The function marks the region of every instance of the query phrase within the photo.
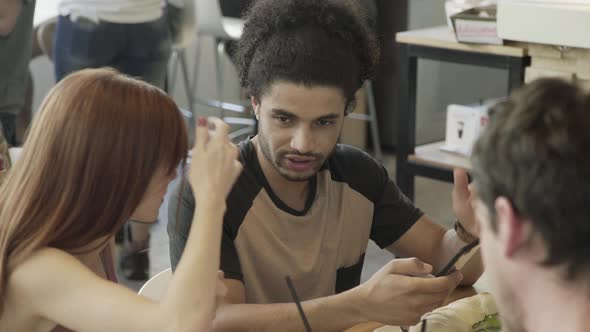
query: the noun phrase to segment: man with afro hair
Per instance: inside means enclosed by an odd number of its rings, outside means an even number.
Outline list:
[[[436,224],[407,199],[391,179],[383,166],[361,150],[338,143],[345,115],[354,108],[355,94],[372,74],[379,58],[379,51],[358,4],[345,0],[259,0],[248,10],[243,34],[237,49],[236,60],[242,85],[247,89],[259,124],[259,134],[240,143],[240,157],[244,170],[226,201],[220,268],[223,272],[228,292],[218,310],[214,326],[214,331],[302,331],[303,325],[284,278],[289,275],[302,301],[302,307],[314,331],[340,331],[365,321],[375,321],[396,325],[416,323],[421,315],[440,305],[444,299],[459,283],[473,284],[483,272],[478,254],[461,270],[439,278],[432,278],[455,253],[477,235],[465,172],[458,172],[453,197],[461,235]],[[170,205],[169,233],[172,267],[176,266],[183,251],[196,203],[188,185],[181,183]],[[394,259],[364,283],[360,283],[365,252],[369,239],[403,259]]]

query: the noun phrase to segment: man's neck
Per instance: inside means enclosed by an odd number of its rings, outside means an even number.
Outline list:
[[[530,273],[531,279],[521,288],[522,292],[521,295],[517,295],[526,313],[524,319],[524,325],[527,331],[543,332],[564,331],[578,332],[587,331],[590,324],[590,286],[583,285],[584,281],[579,280],[566,284],[555,275],[556,274],[540,273]]]
[[[300,211],[304,210],[307,199],[309,193],[310,183],[309,181],[291,181],[287,179],[278,172],[274,166],[264,155],[261,150],[257,137],[252,140],[256,151],[256,155],[263,173],[274,193],[278,197],[286,204],[293,209]]]

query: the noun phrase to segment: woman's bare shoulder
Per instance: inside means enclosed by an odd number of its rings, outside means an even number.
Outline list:
[[[74,257],[64,251],[52,248],[44,248],[36,251],[13,268],[8,277],[5,305],[6,315],[0,318],[0,330],[11,327],[7,330],[47,330],[56,324],[44,318],[39,311],[41,303],[48,303],[54,292],[59,292],[67,282],[57,282],[63,278],[64,270],[83,268]]]
[[[59,284],[63,279],[64,274],[71,273],[76,270],[81,271],[86,269],[75,257],[64,251],[53,248],[43,248],[38,250],[14,267],[11,272],[8,279],[8,288],[22,296],[30,295],[31,293],[36,294],[45,290],[50,291],[59,288]]]

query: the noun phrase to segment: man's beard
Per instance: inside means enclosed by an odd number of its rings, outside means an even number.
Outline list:
[[[271,150],[263,134],[259,132],[258,139],[262,153],[269,163],[270,162],[280,175],[289,181],[300,182],[304,182],[309,180],[316,175],[319,170],[324,163],[327,157],[331,156],[336,148],[336,144],[330,153],[326,156],[320,153],[307,153],[303,154],[296,151],[279,151],[273,160]],[[314,170],[306,174],[300,174],[294,175],[290,173],[281,165],[281,161],[284,160],[286,155],[290,155],[315,158],[314,159],[317,163]]]

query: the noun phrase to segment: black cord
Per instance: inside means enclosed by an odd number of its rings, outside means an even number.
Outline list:
[[[439,277],[447,275],[452,269],[458,260],[464,255],[468,253],[475,247],[479,244],[479,239],[478,239],[474,241],[465,246],[454,256],[452,258],[440,271],[435,277]]]
[[[304,324],[305,328],[307,332],[312,332],[311,328],[302,308],[300,301],[293,285],[291,280],[289,276],[286,276],[286,281],[292,297],[296,305],[301,318]]]

